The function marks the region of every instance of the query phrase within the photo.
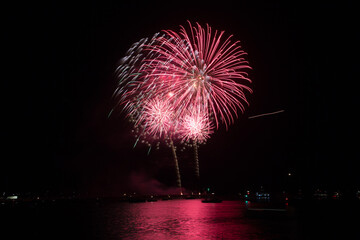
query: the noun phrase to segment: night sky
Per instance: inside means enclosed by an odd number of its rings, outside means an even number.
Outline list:
[[[0,192],[50,192],[54,194],[76,192],[93,195],[116,195],[128,191],[167,192],[176,186],[175,172],[170,148],[164,146],[147,154],[147,146],[139,144],[133,149],[135,139],[131,134],[131,126],[120,112],[116,110],[108,119],[108,114],[116,103],[112,97],[117,81],[114,77],[114,69],[132,43],[165,29],[179,30],[179,25],[187,25],[186,20],[203,24],[207,23],[215,29],[224,30],[226,34],[233,34],[246,52],[251,66],[250,76],[254,93],[248,96],[250,104],[245,113],[227,130],[223,127],[214,133],[209,141],[199,149],[200,172],[203,185],[214,187],[218,192],[229,193],[262,187],[275,192],[291,185],[309,189],[321,189],[348,191],[360,188],[360,178],[356,167],[360,157],[358,149],[359,123],[358,73],[359,60],[357,47],[360,42],[355,5],[347,2],[316,4],[302,2],[285,4],[256,1],[249,3],[235,3],[224,1],[202,3],[178,1],[161,2],[119,1],[88,1],[67,4],[62,1],[47,1],[46,5],[20,4],[5,8],[5,26],[2,30],[3,45],[2,104],[2,151],[0,177]],[[190,188],[194,178],[193,153],[191,149],[178,154],[184,186]],[[260,118],[247,119],[251,116],[284,109],[284,113]],[[286,175],[292,173],[291,179]]]

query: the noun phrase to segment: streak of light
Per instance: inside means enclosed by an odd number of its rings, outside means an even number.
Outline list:
[[[248,117],[248,119],[250,119],[260,117],[271,115],[272,115],[284,112],[286,110],[281,110],[277,111],[268,113],[261,114]]]

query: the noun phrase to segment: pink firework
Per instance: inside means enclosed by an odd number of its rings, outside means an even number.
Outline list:
[[[170,129],[174,127],[174,113],[173,108],[169,101],[157,98],[154,98],[143,103],[143,108],[140,113],[136,124],[141,124],[146,134],[155,137],[160,137],[158,138],[164,137],[169,134]]]
[[[245,93],[253,91],[245,84],[251,82],[246,71],[251,68],[244,58],[246,54],[239,46],[239,41],[232,42],[230,36],[223,40],[224,32],[213,31],[207,24],[206,30],[198,24],[194,28],[189,21],[190,30],[187,30],[182,26],[179,34],[170,30],[164,31],[164,35],[156,37],[152,44],[147,45],[143,48],[154,54],[154,57],[144,59],[142,68],[143,74],[146,78],[141,87],[142,91],[147,91],[156,89],[157,94],[163,96],[170,92],[172,93],[175,99],[173,104],[177,119],[183,117],[187,111],[195,111],[202,112],[209,116],[214,116],[217,128],[220,121],[224,123],[227,128],[229,124],[234,122],[234,117],[238,117],[237,110],[244,110],[244,103],[248,104]]]
[[[209,136],[213,131],[213,126],[210,121],[208,117],[203,113],[199,113],[191,114],[191,113],[184,116],[181,122],[180,135],[183,140],[187,141],[192,140],[196,142],[202,143],[206,141],[209,137]]]

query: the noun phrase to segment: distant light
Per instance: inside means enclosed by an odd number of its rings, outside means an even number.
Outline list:
[[[291,176],[291,173],[289,171],[288,176]]]
[[[11,200],[15,200],[18,199],[18,196],[8,196],[7,199]]]

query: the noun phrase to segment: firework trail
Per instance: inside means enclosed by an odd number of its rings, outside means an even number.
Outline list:
[[[192,145],[194,150],[195,170],[195,174],[199,182],[200,178],[199,160],[198,153],[198,143],[205,143],[209,136],[213,131],[213,126],[211,122],[204,112],[198,112],[196,113],[189,113],[182,119],[181,123],[181,127],[179,132],[182,137],[183,141],[192,141]]]
[[[200,179],[200,172],[199,163],[198,152],[198,148],[197,141],[195,140],[193,140],[194,155],[195,165],[195,172],[198,182]]]
[[[180,171],[179,167],[178,162],[176,151],[176,147],[175,147],[173,142],[171,138],[170,140],[170,144],[174,159],[176,172],[177,176],[177,185],[180,190],[180,195],[184,194],[182,193],[182,189],[181,178]]]
[[[281,110],[277,111],[268,113],[260,114],[248,117],[248,119],[256,118],[265,116],[272,115],[284,112],[286,110]]]

